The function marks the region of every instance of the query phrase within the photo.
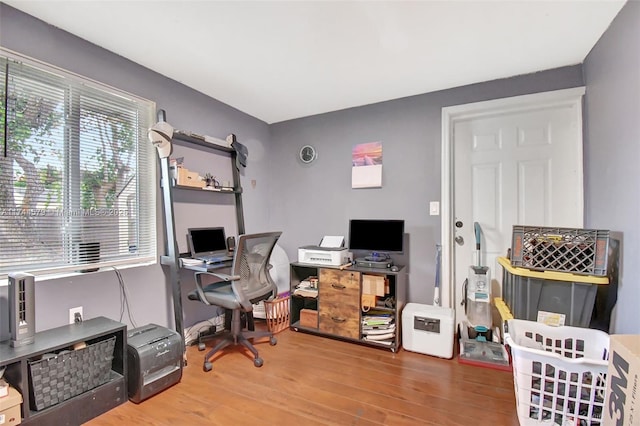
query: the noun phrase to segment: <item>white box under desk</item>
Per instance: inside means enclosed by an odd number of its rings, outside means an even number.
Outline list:
[[[402,314],[402,328],[403,346],[405,350],[411,351],[448,359],[453,357],[454,329],[454,313],[453,309],[443,307],[413,303],[408,303],[404,308]]]

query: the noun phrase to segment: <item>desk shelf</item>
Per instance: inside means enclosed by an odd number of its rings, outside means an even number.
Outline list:
[[[206,141],[202,138],[189,132],[175,130],[173,134],[172,143],[185,147],[193,148],[197,147],[201,151],[222,157],[224,163],[230,167],[230,181],[226,185],[233,189],[228,191],[220,191],[182,185],[178,185],[170,166],[170,158],[160,158],[161,174],[160,186],[162,190],[163,212],[165,231],[165,255],[161,256],[160,263],[167,267],[171,284],[174,308],[174,323],[175,329],[180,335],[184,334],[183,320],[182,292],[180,278],[180,270],[185,269],[202,272],[218,269],[224,266],[212,265],[186,265],[181,261],[177,241],[174,212],[174,193],[179,192],[183,195],[189,190],[188,198],[192,198],[192,191],[215,194],[210,196],[211,203],[226,204],[230,199],[222,194],[232,195],[235,208],[237,228],[238,234],[245,234],[242,198],[242,190],[239,171],[237,166],[238,155],[235,149],[228,146]],[[164,119],[164,111],[160,110],[158,117]],[[235,136],[229,135],[227,142],[234,140]],[[199,196],[193,196],[193,198],[204,198]]]
[[[195,137],[183,131],[175,130],[173,135],[173,139],[178,141],[183,142],[188,144],[201,146],[211,150],[218,151],[230,154],[235,153],[234,149],[227,146],[217,144],[208,142],[203,139]]]
[[[174,184],[173,186],[175,189],[205,192],[216,194],[242,194],[243,191],[242,188],[215,189],[208,189],[191,186]]]

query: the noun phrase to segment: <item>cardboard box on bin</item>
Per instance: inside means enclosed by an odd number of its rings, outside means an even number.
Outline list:
[[[177,183],[178,185],[194,187],[199,188],[204,188],[207,183],[200,179],[199,173],[191,171],[183,167],[178,167],[177,170],[178,171],[177,178]]]
[[[8,390],[8,395],[0,398],[0,425],[17,425],[21,423],[21,410],[22,396],[16,389],[10,386]]]
[[[640,335],[610,335],[609,365],[607,375],[607,390],[604,422],[604,426],[635,426],[640,425]]]

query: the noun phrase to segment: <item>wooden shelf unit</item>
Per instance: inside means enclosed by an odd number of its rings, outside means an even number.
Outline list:
[[[3,377],[22,394],[23,401],[21,412],[23,425],[54,426],[81,424],[127,401],[127,360],[126,325],[103,317],[99,317],[68,325],[36,333],[34,343],[12,348],[9,341],[0,342],[0,367],[7,367]],[[33,391],[29,371],[29,363],[38,360],[45,354],[56,353],[71,348],[77,343],[95,342],[112,338],[116,338],[109,381],[95,388],[40,410],[36,410],[29,397]]]
[[[400,266],[396,272],[388,269],[367,268],[354,266],[342,270],[338,267],[307,264],[294,262],[290,264],[291,276],[291,295],[290,318],[292,330],[312,333],[376,347],[384,348],[395,352],[401,347],[401,311],[406,301],[407,274],[404,267]],[[390,345],[364,339],[362,324],[363,312],[361,303],[363,279],[365,275],[383,276],[388,282],[389,291],[382,299],[395,300],[393,306],[375,308],[393,315],[395,323],[395,335]],[[299,283],[311,276],[318,276],[318,297],[305,297],[294,295],[294,291]],[[313,310],[318,312],[318,327],[311,327],[300,325],[301,309]]]

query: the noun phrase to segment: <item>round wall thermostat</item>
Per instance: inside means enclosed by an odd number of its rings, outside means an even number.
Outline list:
[[[307,164],[313,162],[317,157],[317,153],[316,149],[312,146],[310,145],[305,145],[300,149],[299,153],[299,157],[302,162]]]

